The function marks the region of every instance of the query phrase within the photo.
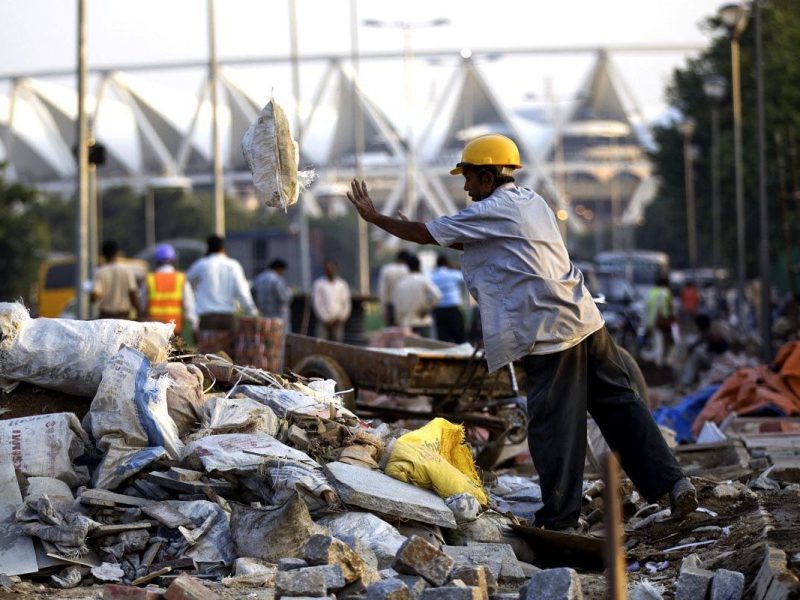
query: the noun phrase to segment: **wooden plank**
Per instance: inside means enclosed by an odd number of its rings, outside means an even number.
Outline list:
[[[10,576],[38,572],[39,568],[32,539],[28,536],[23,534],[16,522],[15,515],[16,511],[22,503],[22,497],[16,476],[15,469],[8,455],[0,463],[0,532],[0,572]]]
[[[604,559],[607,585],[606,590],[606,598],[613,600],[628,600],[626,566],[623,548],[624,544],[622,510],[619,487],[619,468],[616,457],[610,452],[606,457],[606,462],[604,466],[604,504],[605,530]]]
[[[141,507],[153,503],[153,500],[120,494],[100,489],[85,489],[78,500],[83,504],[99,506],[109,506],[120,505]]]

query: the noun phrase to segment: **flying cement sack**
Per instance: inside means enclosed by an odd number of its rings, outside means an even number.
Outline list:
[[[271,99],[258,116],[257,121],[248,128],[242,139],[242,151],[251,171],[255,188],[259,197],[267,206],[285,208],[297,202],[301,190],[306,189],[314,179],[314,170],[298,171],[299,154],[298,145],[293,139],[285,112],[275,100]]]

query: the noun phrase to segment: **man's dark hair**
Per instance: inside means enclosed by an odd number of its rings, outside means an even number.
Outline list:
[[[224,238],[217,235],[212,235],[207,238],[207,242],[208,254],[217,253],[225,249],[225,242]]]
[[[407,264],[408,259],[411,255],[407,250],[403,249],[396,254],[395,260],[398,262],[402,262]]]
[[[281,270],[287,268],[287,262],[280,258],[275,258],[269,265],[269,269],[274,270]]]
[[[439,255],[437,259],[437,266],[440,267],[449,267],[450,265],[449,261],[447,257],[443,255]]]
[[[418,257],[412,254],[413,255],[409,255],[408,262],[407,260],[408,267],[411,272],[420,272],[420,261]]]
[[[119,252],[119,248],[117,242],[112,240],[108,240],[102,244],[101,253],[108,263],[115,258]]]
[[[464,170],[471,170],[480,178],[483,173],[487,173],[494,177],[494,186],[497,187],[506,183],[510,183],[515,181],[515,177],[508,175],[501,175],[501,167],[494,165],[471,165],[464,167]]]

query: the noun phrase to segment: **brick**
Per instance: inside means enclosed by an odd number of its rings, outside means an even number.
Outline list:
[[[410,600],[410,596],[408,588],[404,582],[399,579],[387,579],[370,584],[367,589],[367,600]]]
[[[708,592],[714,573],[704,569],[693,567],[683,567],[677,582],[676,587],[675,600],[696,600],[705,598]]]
[[[142,588],[117,584],[107,584],[103,586],[102,600],[161,600],[165,597],[162,589]]]
[[[166,600],[221,600],[220,596],[206,587],[198,580],[186,574],[182,574],[173,581],[168,588],[164,596]]]
[[[326,591],[324,574],[318,570],[310,570],[306,568],[289,571],[282,571],[277,573],[276,580],[276,596],[296,597],[300,596],[317,597],[326,597]]]
[[[441,586],[445,584],[453,567],[455,560],[419,536],[413,535],[403,543],[398,551],[392,566],[397,572],[410,575],[419,575],[435,586]]]
[[[340,567],[347,584],[353,583],[362,577],[367,570],[366,565],[358,554],[342,541],[332,537],[318,534],[311,536],[305,546],[304,557],[307,563],[312,566],[325,565],[335,565]]]
[[[583,596],[580,581],[576,572],[569,568],[557,568],[539,571],[531,579],[527,587],[527,600],[582,600]]]
[[[714,575],[711,584],[711,600],[740,600],[743,596],[745,584],[745,578],[743,574],[739,572],[723,569],[719,569]]]

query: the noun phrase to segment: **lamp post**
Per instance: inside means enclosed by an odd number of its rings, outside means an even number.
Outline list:
[[[405,88],[405,99],[407,114],[406,154],[407,164],[407,190],[406,210],[409,217],[413,219],[413,213],[416,209],[417,197],[416,172],[416,150],[414,136],[413,101],[413,59],[412,34],[413,30],[428,27],[438,27],[450,24],[449,19],[443,18],[415,22],[403,21],[384,21],[369,19],[362,21],[365,26],[374,27],[395,28],[403,31],[404,41]]]
[[[78,15],[77,48],[78,109],[77,130],[77,150],[78,196],[76,204],[76,256],[77,260],[76,277],[77,318],[84,320],[89,317],[89,301],[82,287],[89,275],[89,211],[90,207],[89,180],[88,114],[85,108],[88,70],[87,69],[87,13],[86,0],[77,0]]]
[[[223,169],[223,164],[218,116],[218,84],[219,66],[217,57],[216,46],[215,12],[214,8],[215,0],[207,0],[208,39],[209,49],[209,76],[210,96],[212,107],[212,142],[214,189],[214,225],[215,235],[224,236],[226,227],[225,222],[225,217]]]
[[[743,323],[744,292],[745,276],[745,224],[742,143],[741,120],[741,97],[739,40],[748,22],[748,8],[743,4],[734,3],[722,6],[719,11],[720,21],[729,29],[731,40],[732,96],[733,102],[735,170],[737,245],[737,271],[738,313],[741,327]]]
[[[727,90],[726,80],[718,75],[709,75],[704,79],[703,90],[711,105],[711,184],[712,206],[712,263],[715,268],[721,267],[721,215],[719,185],[720,174],[719,169],[719,105]]]
[[[684,177],[685,183],[685,197],[687,217],[687,228],[688,248],[690,267],[692,271],[697,270],[697,240],[696,217],[694,186],[692,138],[696,129],[696,121],[690,117],[678,124],[678,129],[683,138]]]
[[[763,69],[761,4],[760,0],[754,0],[755,17],[754,22],[755,27],[757,98],[758,162],[759,200],[759,222],[760,230],[759,253],[760,295],[760,325],[762,341],[762,358],[768,365],[772,360],[771,314],[771,288],[769,247],[766,158],[765,145],[765,129]]]

